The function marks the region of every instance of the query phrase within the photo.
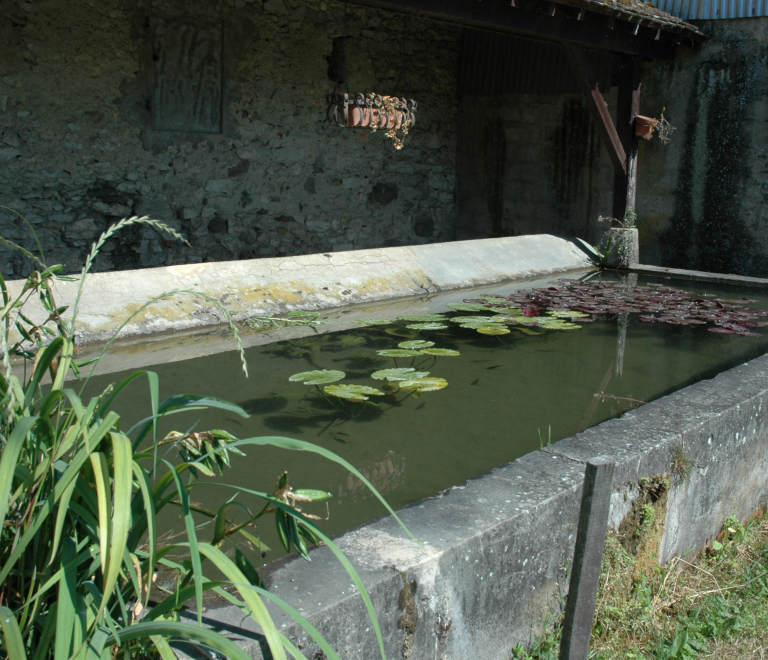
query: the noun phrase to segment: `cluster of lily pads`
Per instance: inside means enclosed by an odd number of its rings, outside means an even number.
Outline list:
[[[395,320],[402,321],[418,321],[405,327],[415,330],[440,330],[448,328],[450,323],[454,323],[463,328],[473,329],[481,334],[490,335],[502,335],[510,333],[510,327],[517,326],[518,330],[528,334],[540,334],[530,328],[536,327],[546,330],[570,330],[582,327],[572,322],[590,315],[577,311],[563,310],[548,312],[543,316],[527,314],[521,307],[510,303],[509,299],[483,295],[482,298],[467,300],[462,303],[449,303],[447,307],[460,312],[494,312],[493,316],[478,314],[470,316],[448,316],[444,314],[420,314],[401,316]],[[366,325],[389,325],[396,321],[384,319],[363,319],[356,322]]]
[[[289,377],[289,381],[302,382],[306,385],[323,386],[323,392],[331,396],[353,401],[366,401],[372,396],[384,396],[385,392],[370,386],[355,384],[333,384],[344,379],[347,375],[344,371],[323,369],[298,373]],[[444,388],[449,384],[444,378],[431,377],[429,371],[420,371],[413,367],[399,367],[377,370],[371,374],[371,378],[386,382],[398,390],[406,390],[410,393],[436,391]],[[434,348],[434,342],[419,340],[399,342],[397,349],[385,349],[377,351],[378,355],[395,358],[414,357],[423,355],[432,356],[459,356],[459,352],[454,350]]]
[[[513,329],[535,335],[547,330],[573,330],[604,315],[638,313],[640,321],[666,323],[676,325],[711,325],[710,332],[748,336],[762,336],[751,328],[768,326],[768,311],[746,306],[755,300],[718,298],[711,294],[696,294],[667,285],[629,286],[623,283],[606,281],[584,282],[577,280],[561,280],[561,286],[516,291],[508,297],[482,296],[446,305],[453,310],[473,314],[452,316],[428,313],[404,315],[393,319],[361,319],[356,322],[368,326],[391,325],[398,321],[407,323],[406,328],[416,331],[437,331],[447,329],[452,323],[488,335],[505,335]],[[374,371],[370,378],[387,382],[389,393],[395,388],[413,393],[435,391],[447,386],[447,381],[413,367],[399,367],[396,359],[423,356],[459,356],[459,351],[435,347],[435,342],[424,340],[412,340],[399,343],[397,348],[377,350],[377,355],[395,359],[395,368]],[[322,369],[295,374],[288,380],[323,387],[323,392],[331,396],[354,401],[366,401],[372,396],[384,396],[385,392],[374,387],[355,384],[335,384],[347,377],[344,371]],[[386,330],[392,334],[399,334],[394,330]]]
[[[538,330],[571,330],[580,328],[583,323],[594,322],[593,316],[638,313],[640,322],[653,323],[657,322],[675,325],[710,325],[709,332],[745,336],[761,336],[754,328],[768,326],[768,311],[752,308],[747,305],[758,301],[746,298],[736,299],[717,298],[714,294],[698,294],[662,284],[650,284],[646,286],[633,286],[611,281],[584,282],[577,280],[561,280],[562,286],[557,286],[518,291],[508,297],[482,296],[447,305],[451,309],[462,312],[475,312],[470,316],[447,316],[443,314],[422,314],[398,317],[402,321],[420,321],[405,327],[418,330],[436,330],[448,328],[448,323],[455,323],[487,335],[509,334],[511,328],[530,334],[539,334]],[[367,325],[386,325],[395,322],[387,319],[365,319],[357,322]],[[481,312],[493,312],[492,317]]]
[[[737,299],[718,298],[714,294],[696,293],[661,284],[650,284],[646,286],[630,286],[616,282],[583,282],[576,280],[562,280],[563,286],[519,291],[505,299],[506,303],[519,307],[523,314],[535,317],[545,310],[547,314],[570,314],[581,311],[585,316],[638,313],[641,322],[677,325],[710,325],[709,332],[747,336],[762,336],[754,328],[768,326],[768,310],[755,309],[746,305],[759,301],[745,298]],[[592,318],[573,318],[574,321],[589,322]]]

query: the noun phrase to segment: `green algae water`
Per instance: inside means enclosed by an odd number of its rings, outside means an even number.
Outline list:
[[[163,420],[161,432],[224,429],[241,438],[269,435],[302,439],[334,451],[358,468],[396,509],[462,482],[628,410],[768,352],[768,336],[752,326],[750,336],[711,332],[704,324],[680,325],[642,322],[637,312],[622,312],[617,306],[614,313],[593,314],[594,320],[567,331],[522,325],[502,334],[485,334],[474,328],[427,317],[438,312],[454,318],[467,313],[450,309],[423,309],[426,316],[339,332],[282,340],[277,330],[274,342],[246,350],[251,378],[244,377],[236,351],[151,367],[160,378],[161,399],[179,393],[215,396],[238,404],[250,414],[248,420],[222,411],[201,411]],[[271,493],[279,476],[287,470],[293,487],[329,491],[333,497],[326,503],[301,504],[303,511],[328,519],[320,525],[329,533],[338,533],[384,514],[384,509],[358,480],[341,468],[312,455],[269,448],[246,447],[246,456],[232,456],[232,467],[216,480]],[[342,371],[344,383],[384,392],[360,402],[326,394],[323,387],[288,380],[296,374],[316,370]],[[751,309],[768,310],[768,297],[762,290],[653,278],[649,280],[724,301],[749,297]],[[434,392],[400,388],[398,382],[371,378],[375,371],[412,368],[448,383]],[[150,414],[148,390],[140,379],[123,392],[119,411],[129,425]],[[191,498],[214,511],[234,494],[228,489],[206,484],[194,490]],[[431,342],[449,355],[416,354],[389,358],[378,351],[403,351],[402,342]],[[269,517],[259,527],[260,538],[271,548],[267,560],[283,554]],[[93,395],[128,376],[129,371],[93,377],[87,393]],[[472,297],[510,295],[509,285],[471,291]],[[159,521],[163,532],[182,531],[183,522],[170,516]],[[420,322],[444,327],[419,329]],[[640,277],[639,286],[650,283]]]

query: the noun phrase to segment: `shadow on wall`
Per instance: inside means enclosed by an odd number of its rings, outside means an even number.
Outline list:
[[[765,152],[766,141],[766,118],[763,108],[766,92],[766,64],[768,48],[742,35],[727,30],[718,36],[713,54],[695,69],[686,108],[684,135],[677,136],[682,142],[673,213],[668,226],[657,235],[661,265],[707,271],[766,277],[768,273],[768,244],[765,240],[765,207],[768,197],[764,182],[768,169]],[[754,24],[767,19],[747,19]]]
[[[536,94],[513,94],[497,97],[472,97],[463,99],[460,108],[457,195],[458,215],[457,239],[465,239],[545,233],[576,236],[596,244],[604,230],[597,222],[598,215],[610,215],[613,172],[609,159],[603,148],[596,126],[580,93],[540,93]],[[611,94],[605,95],[613,106]]]

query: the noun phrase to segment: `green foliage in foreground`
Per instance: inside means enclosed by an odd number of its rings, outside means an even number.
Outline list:
[[[321,447],[289,438],[263,437],[239,440],[222,430],[158,434],[158,423],[166,417],[213,407],[247,418],[240,407],[214,398],[178,395],[160,402],[158,377],[151,371],[139,371],[90,400],[83,400],[67,378],[79,375],[84,363],[74,360],[74,325],[77,302],[68,322],[54,300],[52,284],[63,268],[46,268],[41,259],[21,250],[42,267],[30,275],[19,297],[11,298],[1,276],[2,308],[0,318],[3,365],[0,387],[0,656],[15,660],[83,660],[156,656],[174,658],[169,643],[177,639],[193,642],[238,660],[247,658],[230,640],[201,625],[203,594],[210,589],[236,605],[261,626],[273,658],[304,657],[276,627],[265,605],[266,598],[284,609],[301,624],[329,659],[339,658],[320,633],[293,608],[265,590],[258,571],[240,549],[244,544],[259,547],[256,521],[272,513],[286,551],[294,548],[308,560],[308,545],[325,542],[344,566],[365,600],[383,659],[383,642],[371,602],[357,573],[336,546],[295,503],[325,500],[330,495],[320,491],[293,491],[285,474],[271,493],[217,484],[232,491],[232,497],[217,511],[209,511],[191,499],[199,472],[210,477],[228,468],[229,453],[269,445],[291,450],[313,452],[344,466],[365,484],[392,511],[365,477],[349,464]],[[120,393],[135,380],[145,381],[153,415],[126,429],[119,413]],[[169,505],[181,511],[187,533],[164,546],[156,522],[156,514]],[[81,277],[80,289],[102,243],[120,227],[143,222],[163,230],[156,222],[132,217],[108,229],[91,252]],[[178,578],[159,603],[150,603],[150,592],[159,571],[170,571]],[[39,298],[49,317],[32,320],[23,311],[31,296]],[[211,539],[198,538],[199,518],[210,519]],[[180,614],[189,599],[196,604],[197,624]],[[22,377],[12,373],[11,354],[25,361]],[[170,449],[177,451],[181,459],[174,464],[164,459]],[[176,417],[184,428],[194,427],[194,419]],[[216,581],[205,576],[210,566],[217,571]],[[11,343],[12,328],[21,338]]]
[[[591,644],[590,660],[691,660],[699,658],[737,659],[761,657],[768,645],[768,518],[764,517],[743,526],[734,518],[727,520],[721,541],[714,541],[710,549],[699,558],[690,562],[675,558],[663,567],[655,564],[649,572],[647,565],[625,551],[616,538],[608,538],[603,563],[595,624]],[[559,660],[560,626],[535,641],[531,649],[518,646],[512,653],[512,660]]]

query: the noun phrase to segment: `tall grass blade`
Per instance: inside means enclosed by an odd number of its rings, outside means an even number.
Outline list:
[[[13,487],[13,479],[18,459],[29,432],[34,426],[38,419],[35,415],[34,417],[26,417],[17,422],[0,456],[0,526],[4,524],[8,509],[10,495]]]
[[[160,635],[151,635],[150,638],[154,645],[162,660],[177,660],[177,657],[164,637]]]
[[[121,433],[112,432],[110,436],[112,440],[113,460],[113,493],[114,511],[108,511],[108,517],[104,519],[100,517],[100,527],[106,524],[110,526],[110,543],[108,560],[104,571],[103,596],[97,619],[104,612],[116,586],[121,569],[131,522],[131,499],[133,464],[131,444],[129,439]]]
[[[224,655],[231,660],[254,660],[230,640],[212,630],[195,626],[186,623],[162,621],[139,622],[122,630],[120,636],[122,643],[144,638],[149,638],[153,635],[163,636],[168,639],[179,639],[198,644]],[[116,641],[113,634],[105,640],[105,646],[115,645]]]
[[[257,491],[234,485],[208,482],[209,485],[224,486],[257,496],[267,501],[288,515],[299,520],[312,530],[315,535],[327,545],[345,569],[359,591],[373,625],[377,639],[382,660],[386,660],[383,638],[371,599],[359,575],[345,555],[327,535],[312,521],[301,514],[281,500],[262,492]]]
[[[322,651],[326,655],[328,660],[340,660],[339,656],[322,635],[300,612],[284,600],[267,590],[254,585],[242,585],[243,588],[247,588],[255,590],[262,596],[273,602],[290,615],[312,638],[318,645]]]
[[[50,366],[52,361],[63,347],[65,339],[58,337],[48,346],[44,349],[38,358],[36,367],[32,377],[26,387],[24,403],[25,407],[29,407],[40,383],[46,372]]]
[[[63,578],[59,582],[56,622],[57,629],[54,647],[54,660],[68,660],[70,656],[76,622],[76,594],[78,565],[72,561],[76,557],[75,543],[68,537],[64,542],[62,558],[66,568]]]
[[[286,660],[284,649],[279,637],[279,632],[266,607],[258,594],[250,589],[251,585],[237,566],[220,550],[206,543],[199,543],[199,549],[202,554],[212,561],[215,566],[236,586],[241,596],[250,609],[254,619],[261,627],[275,660]]]
[[[109,469],[106,456],[103,452],[93,452],[90,457],[97,493],[98,505],[98,531],[100,547],[100,560],[102,573],[106,574],[109,557],[111,526],[111,486],[109,478]]]
[[[63,527],[69,512],[69,504],[78,482],[74,479],[64,491],[58,507],[57,516],[54,529],[54,537],[51,552],[51,557],[48,563],[49,567],[53,563],[56,557]]]
[[[181,482],[177,468],[166,461],[163,461],[169,469],[169,471],[175,483],[181,504],[190,548],[190,556],[193,572],[193,577],[195,586],[196,608],[198,624],[202,626],[202,609],[203,581],[202,568],[194,521],[190,508],[188,494]]]
[[[318,454],[329,460],[342,466],[363,482],[373,495],[378,499],[406,533],[423,549],[422,545],[408,529],[392,508],[366,477],[346,460],[326,449],[308,442],[284,437],[272,436],[246,438],[230,443],[227,447],[232,448],[244,445],[271,446],[296,451],[306,451]]]
[[[0,606],[0,627],[2,630],[5,648],[9,660],[26,660],[27,657],[21,632],[17,621],[13,613],[8,607]]]
[[[134,474],[142,495],[147,522],[147,532],[148,558],[147,563],[148,569],[148,573],[145,579],[148,585],[152,584],[156,559],[157,538],[154,501],[150,485],[143,468],[134,461],[132,464]],[[146,596],[142,602],[142,606],[147,607],[150,593],[149,586],[146,591]],[[129,536],[129,545],[132,545]]]

